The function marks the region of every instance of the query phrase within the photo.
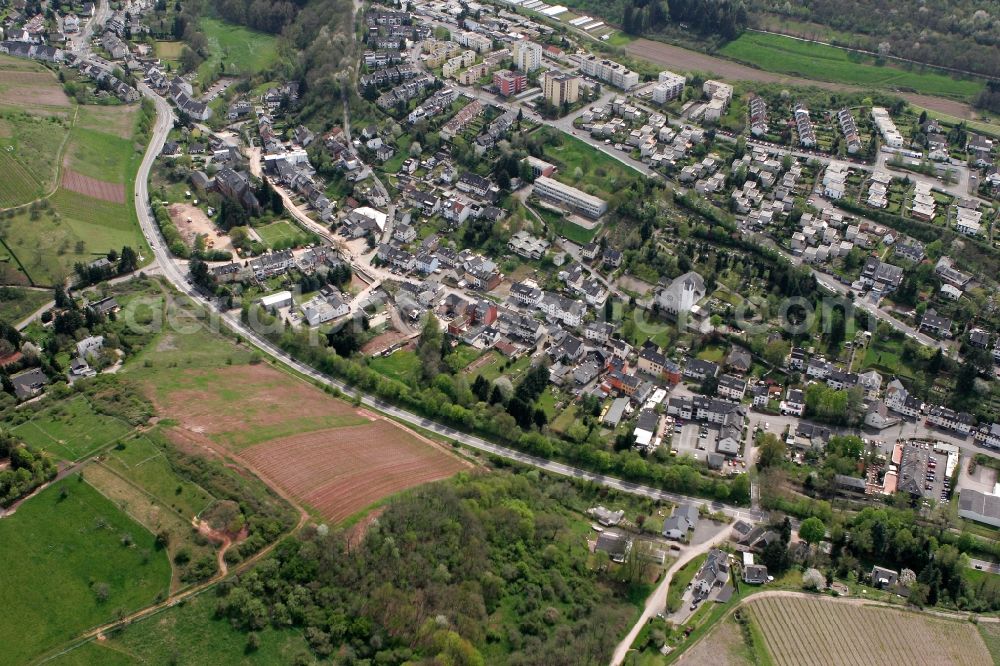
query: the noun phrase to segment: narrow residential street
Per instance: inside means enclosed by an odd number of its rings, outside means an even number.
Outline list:
[[[731,529],[731,524],[724,524],[718,528],[716,534],[700,544],[684,547],[678,558],[670,567],[651,595],[647,598],[643,612],[623,640],[616,646],[611,662],[611,666],[619,666],[624,660],[636,638],[646,624],[654,617],[665,612],[668,590],[673,576],[689,562],[699,556],[708,552],[728,539]]]

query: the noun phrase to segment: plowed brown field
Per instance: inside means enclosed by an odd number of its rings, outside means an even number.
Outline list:
[[[115,203],[125,203],[125,186],[120,183],[113,183],[92,178],[65,167],[62,176],[62,185],[65,189],[98,199]]]
[[[258,473],[282,487],[290,494],[316,509],[331,522],[338,522],[387,496],[421,484],[446,478],[468,467],[463,461],[391,422],[380,420],[367,425],[327,429],[270,441],[245,450],[242,455]]]
[[[161,416],[176,420],[178,425],[171,432],[176,442],[196,451],[200,446],[232,454],[264,480],[298,501],[316,509],[327,521],[338,522],[401,490],[450,476],[470,466],[440,445],[382,417],[329,396],[309,384],[264,364],[197,370],[184,369],[168,379],[166,372],[159,374],[157,386],[148,386]]]

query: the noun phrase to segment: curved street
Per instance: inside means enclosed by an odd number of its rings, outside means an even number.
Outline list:
[[[239,316],[230,312],[221,312],[221,319],[230,328],[241,335],[245,340],[284,365],[318,383],[336,388],[351,396],[358,396],[363,404],[409,425],[416,426],[483,452],[496,455],[552,473],[592,482],[627,493],[664,501],[708,503],[713,511],[722,511],[730,517],[756,521],[765,517],[763,512],[681,495],[603,475],[531,455],[493,443],[399,408],[380,399],[360,392],[338,380],[328,376],[293,358],[242,322]],[[162,275],[178,290],[212,310],[217,310],[215,305],[190,284],[185,269],[170,253],[154,219],[149,205],[148,186],[149,172],[167,137],[173,122],[173,114],[168,102],[144,85],[140,85],[140,91],[154,102],[157,112],[157,118],[148,147],[137,174],[135,185],[137,215],[143,232],[149,242]]]

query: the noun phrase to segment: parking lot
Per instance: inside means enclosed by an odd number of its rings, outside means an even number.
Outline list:
[[[707,426],[693,422],[685,422],[681,428],[680,432],[677,432],[677,424],[673,427],[672,436],[672,448],[677,450],[678,455],[689,455],[701,461],[705,460],[707,453],[715,451],[718,434],[718,429],[713,426]]]
[[[912,478],[914,487],[919,489],[923,497],[940,502],[948,499],[948,485],[950,481],[946,476],[947,456],[935,453],[932,449],[932,445],[926,442],[907,442],[903,447],[900,468],[900,490],[908,489],[908,484]]]

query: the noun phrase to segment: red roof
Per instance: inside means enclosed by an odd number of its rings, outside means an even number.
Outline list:
[[[5,367],[12,364],[17,362],[23,357],[20,351],[15,351],[5,356],[0,357],[0,367]]]

